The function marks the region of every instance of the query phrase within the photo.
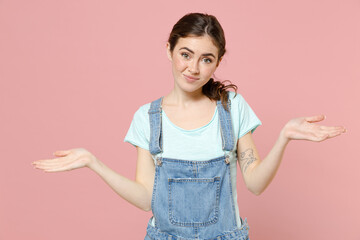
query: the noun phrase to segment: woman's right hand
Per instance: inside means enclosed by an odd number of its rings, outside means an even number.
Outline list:
[[[88,167],[93,164],[97,161],[96,157],[84,148],[74,148],[74,149],[59,151],[55,151],[53,154],[59,158],[39,160],[32,162],[35,168],[43,170],[46,172],[54,172],[67,171],[83,167]]]

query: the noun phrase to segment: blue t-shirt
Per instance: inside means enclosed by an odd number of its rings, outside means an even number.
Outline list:
[[[219,117],[217,107],[216,107],[211,121],[202,127],[190,130],[186,130],[179,127],[172,123],[162,110],[163,151],[161,156],[165,158],[174,158],[186,160],[207,160],[218,157],[223,156],[222,143]],[[231,101],[231,115],[234,133],[237,140],[250,131],[253,133],[258,126],[262,124],[251,108],[239,92],[235,97],[235,92],[229,91],[229,98]],[[148,112],[151,102],[143,105],[136,111],[124,141],[140,147],[149,150],[150,130],[149,116]],[[235,140],[234,149],[228,154],[230,157],[230,171],[233,193],[233,197],[236,209],[237,221],[239,228],[241,224],[238,211],[236,186],[237,142]],[[154,163],[156,162],[155,157],[153,154]]]
[[[181,128],[172,123],[162,110],[163,148],[163,157],[188,159],[195,160],[207,160],[214,157],[214,155],[223,155],[222,149],[218,111],[216,106],[211,122],[197,129],[187,130]],[[250,131],[254,132],[261,122],[242,96],[238,93],[234,99],[235,93],[229,90],[229,97],[231,101],[231,113],[234,132],[238,139]],[[148,111],[150,107],[150,103],[143,105],[136,111],[124,141],[136,146],[149,150],[150,130]]]

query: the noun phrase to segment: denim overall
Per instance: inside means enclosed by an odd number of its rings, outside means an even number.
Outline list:
[[[161,105],[163,96],[152,102],[149,110],[150,128],[150,153],[156,157],[155,174],[151,206],[153,215],[149,221],[147,228],[147,234],[144,240],[192,240],[196,239],[207,240],[243,240],[248,239],[248,226],[246,218],[242,221],[241,228],[237,227],[230,175],[230,165],[228,152],[232,150],[235,145],[230,112],[225,110],[220,100],[217,102],[224,155],[220,156],[204,161],[199,161],[192,159],[187,160],[161,157],[163,141],[162,134],[161,114],[162,110]],[[149,224],[153,219],[155,223],[155,227]],[[229,110],[231,102],[228,100]]]

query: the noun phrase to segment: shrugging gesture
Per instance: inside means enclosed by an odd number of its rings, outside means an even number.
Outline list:
[[[229,87],[237,91],[237,86],[233,84],[225,85],[225,81],[215,81],[213,77],[226,51],[224,31],[215,16],[201,13],[189,13],[184,16],[174,25],[166,44],[166,52],[171,65],[174,87],[167,95],[163,95],[162,102],[156,100],[155,104],[163,109],[159,111],[152,111],[151,104],[144,104],[135,114],[125,140],[137,147],[137,160],[135,180],[131,180],[117,173],[84,148],[76,148],[54,152],[56,158],[34,161],[35,168],[50,172],[61,172],[86,167],[98,174],[117,194],[130,203],[146,212],[152,210],[154,215],[147,227],[146,240],[157,239],[161,236],[172,236],[177,239],[228,239],[230,235],[243,239],[248,239],[248,226],[246,220],[240,219],[237,202],[230,203],[232,199],[236,199],[236,182],[231,181],[236,177],[236,164],[239,162],[246,186],[252,193],[259,195],[265,190],[275,175],[282,159],[284,151],[290,140],[305,140],[317,142],[340,135],[346,131],[342,126],[327,127],[316,124],[326,118],[322,115],[296,118],[290,120],[283,126],[273,147],[265,158],[261,161],[252,138],[252,131],[247,126],[257,126],[261,123],[243,98],[229,98]],[[227,116],[218,113],[220,122],[226,122],[225,129],[232,131],[235,125],[239,133],[247,130],[246,134],[237,139],[236,148],[228,147],[233,154],[222,153],[220,157],[211,149],[221,148],[220,141],[227,142],[227,136],[234,136],[230,133],[219,135],[222,124],[207,124],[213,115],[213,109],[221,99],[220,112],[229,99],[237,107],[227,108]],[[162,110],[167,113],[168,121],[180,126],[172,130],[156,127],[157,131],[167,131],[161,140],[167,148],[160,157],[155,157],[151,149],[147,150],[147,146],[152,146],[155,138],[147,138],[153,123],[152,119],[160,119]],[[185,135],[183,130],[201,128],[207,126],[202,137],[198,137],[199,133],[194,131],[187,131]],[[183,226],[190,226],[200,231],[191,231]],[[184,142],[189,144],[187,148],[178,147]],[[168,156],[176,156],[177,161],[169,160]],[[219,141],[213,141],[213,136],[219,136]],[[148,113],[155,114],[155,118],[150,118]],[[201,160],[201,164],[193,162]],[[194,141],[197,146],[191,146]],[[165,213],[170,212],[168,217]]]

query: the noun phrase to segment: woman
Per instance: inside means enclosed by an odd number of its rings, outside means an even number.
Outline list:
[[[54,152],[56,159],[39,160],[34,162],[35,167],[48,172],[66,171],[82,167],[88,167],[97,173],[113,190],[130,203],[146,211],[152,210],[153,214],[148,224],[146,239],[248,239],[248,223],[240,217],[237,201],[236,184],[236,163],[239,162],[243,178],[249,191],[257,195],[262,193],[274,177],[280,164],[285,148],[290,140],[308,140],[317,142],[340,135],[346,130],[342,127],[327,127],[314,124],[325,119],[324,115],[291,119],[282,129],[274,146],[266,157],[261,161],[251,135],[261,122],[241,95],[226,89],[233,88],[236,92],[237,88],[234,84],[226,85],[222,82],[214,81],[212,77],[226,51],[224,33],[222,27],[214,16],[200,13],[190,13],[181,18],[174,26],[167,42],[167,55],[172,64],[174,87],[168,94],[140,107],[135,114],[125,140],[137,147],[137,165],[135,181],[123,177],[105,165],[86,149],[80,148]]]

